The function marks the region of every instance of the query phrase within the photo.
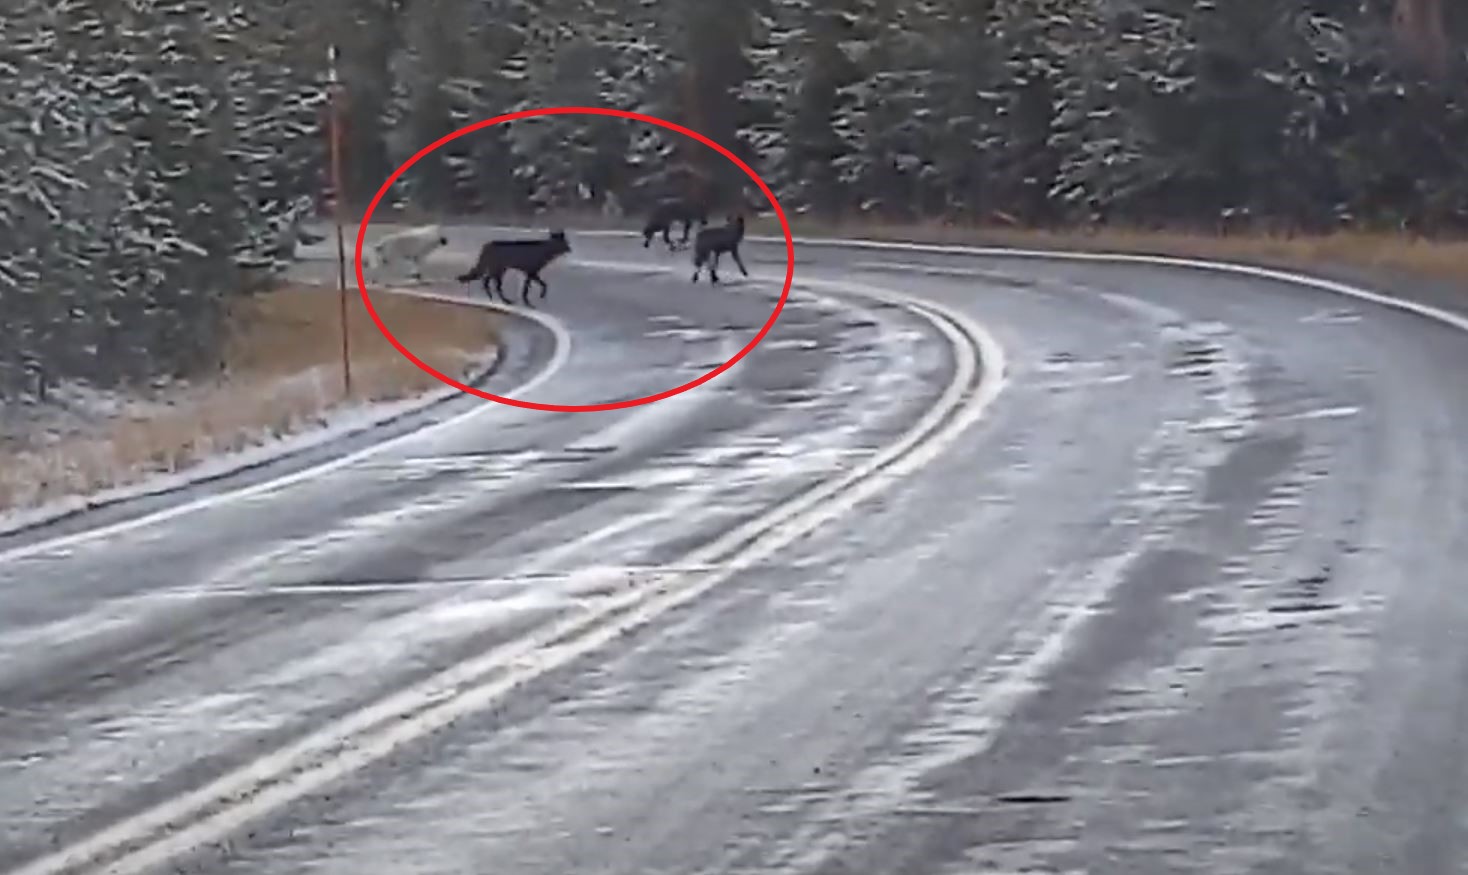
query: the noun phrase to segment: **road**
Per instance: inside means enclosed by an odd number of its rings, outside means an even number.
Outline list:
[[[648,406],[603,413],[546,413],[462,400],[431,430],[317,474],[167,515],[52,544],[44,530],[0,547],[0,867],[12,872],[673,873],[1468,873],[1463,816],[1468,600],[1458,597],[1468,473],[1457,439],[1468,432],[1468,334],[1421,316],[1288,284],[1194,270],[809,246],[799,248],[796,290],[769,338],[736,368],[700,388]],[[527,400],[580,405],[652,394],[702,374],[747,342],[774,307],[784,252],[752,245],[749,281],[728,265],[725,286],[689,285],[685,259],[623,239],[573,234],[574,260],[552,268],[543,305],[572,338],[560,360],[541,336],[490,387]],[[484,232],[458,228],[434,275],[451,275]]]

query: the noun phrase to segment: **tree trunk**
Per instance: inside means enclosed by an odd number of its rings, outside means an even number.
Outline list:
[[[1445,75],[1447,67],[1448,47],[1445,31],[1442,0],[1396,0],[1393,24],[1398,41],[1411,58],[1435,76]]]

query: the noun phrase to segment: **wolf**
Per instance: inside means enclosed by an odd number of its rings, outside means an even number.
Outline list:
[[[716,284],[720,281],[716,269],[719,256],[723,253],[730,254],[745,277],[749,274],[740,256],[738,247],[744,237],[745,227],[745,220],[742,213],[731,216],[725,226],[700,230],[695,238],[693,262],[695,267],[691,282],[696,283],[703,267],[707,264],[711,281]]]
[[[413,279],[422,281],[422,262],[433,250],[447,245],[448,241],[439,225],[434,224],[405,230],[388,235],[376,243],[364,261],[364,267],[372,268],[384,266],[400,259],[406,259],[413,264]]]
[[[556,229],[550,232],[547,238],[538,240],[494,240],[483,244],[473,268],[456,278],[461,282],[481,281],[486,295],[493,298],[489,285],[493,279],[494,288],[506,303],[510,301],[503,288],[503,276],[509,268],[519,270],[526,275],[522,291],[522,302],[529,307],[529,290],[532,281],[540,284],[542,290],[541,297],[546,298],[548,287],[539,273],[554,260],[572,251],[563,230]]]
[[[681,223],[683,227],[681,243],[687,245],[692,227],[695,222],[702,228],[708,224],[708,206],[701,200],[675,198],[661,201],[656,204],[643,228],[644,240],[644,248],[649,248],[653,237],[660,233],[671,251],[677,249],[670,235],[672,225]]]

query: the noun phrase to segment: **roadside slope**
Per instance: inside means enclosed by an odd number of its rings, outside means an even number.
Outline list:
[[[232,489],[295,472],[456,415],[485,402],[437,382],[395,351],[372,323],[355,292],[349,300],[350,347],[354,371],[353,399],[343,401],[336,290],[298,280],[275,294],[247,300],[236,311],[237,332],[224,358],[227,374],[158,392],[148,403],[117,396],[82,395],[89,408],[60,416],[73,433],[59,440],[11,446],[9,511],[0,515],[0,550],[37,537],[52,537],[152,512],[221,489]],[[552,361],[557,343],[551,322],[535,322],[482,301],[428,300],[409,290],[380,293],[373,300],[390,331],[430,364],[468,383],[504,392],[523,382]]]

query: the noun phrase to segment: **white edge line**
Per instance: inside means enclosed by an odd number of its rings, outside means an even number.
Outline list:
[[[1037,260],[1107,262],[1184,268],[1247,276],[1317,289],[1410,312],[1468,332],[1468,317],[1442,308],[1373,291],[1363,287],[1302,273],[1241,263],[1189,257],[1106,251],[1090,252],[950,244],[933,244],[831,237],[796,239],[796,246],[816,246],[999,258],[1017,258]],[[593,229],[573,233],[590,237],[641,237],[632,231]],[[745,239],[755,243],[780,244],[786,242],[784,237],[749,235]]]
[[[112,875],[140,872],[228,836],[245,823],[370,764],[406,744],[480,710],[516,688],[592,652],[702,594],[851,509],[897,480],[934,460],[989,408],[1007,383],[1004,347],[981,325],[957,311],[892,290],[861,284],[818,280],[813,283],[850,293],[905,303],[934,324],[950,341],[960,341],[958,366],[938,402],[896,442],[834,484],[837,495],[806,493],[756,519],[764,530],[746,535],[746,525],[681,558],[675,565],[701,567],[697,558],[734,547],[737,552],[722,558],[722,568],[707,575],[675,574],[605,602],[603,606],[479,655],[333,721],[285,747],[239,767],[194,790],[168,800],[21,867],[14,875],[53,873],[89,863],[110,851],[122,853],[104,866]],[[184,823],[155,839],[160,830],[203,809],[203,818]],[[982,362],[972,353],[955,323],[975,340]],[[980,383],[967,398],[976,373]],[[692,586],[678,586],[691,577]]]
[[[500,407],[488,401],[481,405],[447,419],[418,428],[384,441],[304,469],[244,487],[201,497],[139,516],[33,543],[25,544],[0,552],[0,562],[10,561],[87,542],[161,522],[206,508],[225,504],[317,478],[383,452],[408,441],[463,424]],[[513,309],[496,303],[465,297],[392,287],[386,292],[470,306],[528,318],[548,329],[555,336],[555,350],[549,362],[533,377],[515,388],[516,393],[533,390],[556,374],[568,360],[571,347],[570,333],[558,318],[533,310]],[[427,402],[421,409],[404,411],[400,416],[419,414],[433,405]],[[358,435],[380,423],[342,437]],[[153,494],[162,496],[173,489]],[[259,464],[271,464],[276,458]]]

